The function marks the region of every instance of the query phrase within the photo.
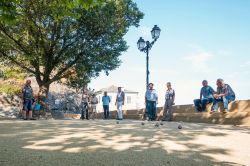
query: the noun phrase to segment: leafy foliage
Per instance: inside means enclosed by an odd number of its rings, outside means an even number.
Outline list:
[[[64,3],[60,3],[56,0],[39,0],[35,1],[25,0],[16,1],[4,0],[3,2],[10,2],[11,5],[7,8],[13,9],[13,12],[2,12],[6,15],[14,15],[15,21],[11,23],[8,19],[0,19],[0,56],[5,64],[9,63],[20,67],[24,69],[35,76],[40,87],[44,87],[48,91],[50,83],[66,78],[68,85],[74,87],[87,83],[92,77],[96,77],[103,71],[108,72],[117,68],[121,63],[119,57],[123,51],[126,51],[128,47],[123,37],[127,32],[130,26],[139,26],[139,22],[143,15],[132,0],[110,0],[105,2],[94,0],[63,0]],[[5,11],[9,10],[4,10],[2,5],[0,10]]]

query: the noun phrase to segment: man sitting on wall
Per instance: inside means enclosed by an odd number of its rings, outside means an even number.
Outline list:
[[[223,102],[224,106],[224,113],[227,113],[228,111],[228,106],[229,102],[234,101],[235,99],[235,94],[231,87],[227,84],[225,84],[223,79],[217,79],[217,91],[214,95],[215,101],[214,99],[212,110],[212,112],[214,112],[218,110],[218,104],[219,102]]]
[[[207,80],[203,80],[202,83],[203,86],[200,91],[200,99],[195,99],[194,102],[195,108],[197,112],[202,112],[206,111],[206,106],[208,103],[212,103],[214,99],[213,94],[214,96],[214,92],[215,92],[211,86],[209,86]]]

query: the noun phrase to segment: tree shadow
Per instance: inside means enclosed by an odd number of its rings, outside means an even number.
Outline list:
[[[147,122],[143,125],[138,121],[124,121],[117,125],[115,121],[99,121],[19,121],[4,121],[0,122],[0,165],[26,165],[22,161],[27,161],[32,165],[101,165],[105,166],[128,165],[152,165],[156,166],[171,165],[223,165],[227,166],[240,165],[238,162],[228,162],[216,159],[215,155],[230,157],[231,151],[229,147],[224,148],[217,146],[204,143],[199,141],[202,136],[210,139],[217,138],[226,138],[228,133],[219,129],[210,130],[211,126],[203,127],[198,124],[185,124],[183,130],[177,130],[177,123],[166,123],[159,127],[155,127],[153,122]]]

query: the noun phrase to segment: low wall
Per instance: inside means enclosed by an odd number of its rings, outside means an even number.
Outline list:
[[[205,123],[223,124],[242,125],[250,125],[250,100],[240,100],[229,103],[229,112],[225,114],[221,112],[216,112],[211,114],[210,109],[211,111],[212,104],[208,104],[206,112],[195,112],[194,106],[190,104],[191,105],[179,105],[173,106],[174,113],[173,114],[173,120],[176,121],[190,122]],[[144,109],[140,109],[136,110],[124,110],[123,113],[124,119],[130,119],[143,120],[144,118]],[[161,120],[162,118],[163,113],[163,109],[164,108],[161,107],[157,108],[157,120]],[[117,112],[115,111],[111,111],[110,114],[110,119],[116,119],[117,117]],[[219,111],[223,111],[223,106],[221,102],[219,106]],[[103,113],[99,113],[98,117],[103,119]]]

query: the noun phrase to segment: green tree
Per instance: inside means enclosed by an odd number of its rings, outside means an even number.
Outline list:
[[[88,82],[93,77],[98,76],[100,72],[105,71],[106,73],[117,68],[121,62],[119,58],[122,52],[127,50],[127,45],[123,37],[127,32],[130,26],[139,26],[139,22],[143,15],[132,0],[110,0],[103,3],[92,0],[87,1],[83,0],[74,1],[70,0],[61,0],[69,3],[61,3],[57,0],[20,0],[14,8],[15,12],[13,17],[15,21],[10,22],[8,19],[0,19],[0,58],[4,63],[19,66],[35,76],[41,91],[47,94],[51,83],[66,78],[68,85],[75,86]],[[93,2],[95,4],[88,8],[82,6],[90,6]],[[90,2],[88,4],[82,2]]]

